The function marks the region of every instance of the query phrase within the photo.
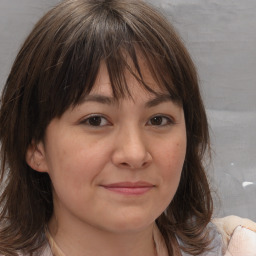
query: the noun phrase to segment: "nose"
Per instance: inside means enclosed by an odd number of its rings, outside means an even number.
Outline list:
[[[117,137],[116,135],[115,148],[112,157],[112,162],[120,168],[124,168],[139,169],[145,168],[151,164],[152,160],[152,156],[148,149],[147,144],[143,135],[138,128],[127,127],[119,130]]]

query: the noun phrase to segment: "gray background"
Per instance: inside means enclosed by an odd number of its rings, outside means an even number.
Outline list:
[[[256,221],[256,102],[256,14],[256,0],[162,0],[154,1],[150,0],[153,4],[161,8],[178,30],[190,52],[198,68],[203,96],[206,106],[211,128],[211,132],[213,155],[213,162],[209,169],[211,184],[216,199],[215,208],[215,215],[220,216],[234,214],[250,218]],[[0,0],[0,84],[2,88],[19,47],[39,17],[58,2],[58,0]]]

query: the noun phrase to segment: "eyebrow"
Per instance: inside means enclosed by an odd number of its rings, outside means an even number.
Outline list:
[[[102,104],[113,105],[117,104],[118,103],[118,99],[116,99],[113,97],[106,96],[98,94],[94,94],[92,95],[87,95],[82,101],[82,103],[89,102],[97,102]],[[152,99],[151,99],[145,103],[145,107],[148,108],[154,107],[162,103],[167,102],[175,102],[171,96],[172,95],[166,94],[158,94]]]
[[[87,95],[82,101],[82,103],[89,102],[98,102],[98,103],[111,105],[117,102],[117,99],[113,98],[115,97],[110,97],[102,95],[96,94],[92,94],[94,95]]]
[[[171,95],[167,94],[157,94],[154,98],[145,103],[145,107],[149,108],[154,107],[162,103],[167,102],[174,102],[173,97],[172,99]]]

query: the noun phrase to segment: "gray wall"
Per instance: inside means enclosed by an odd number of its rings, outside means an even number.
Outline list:
[[[256,220],[256,102],[256,14],[256,0],[164,0],[150,1],[161,8],[181,34],[198,68],[204,100],[206,105],[211,128],[213,155],[213,163],[209,170],[212,182],[212,187],[218,196],[220,200],[216,200],[216,215],[221,216],[229,214],[235,214]],[[0,83],[2,87],[18,49],[35,22],[45,11],[58,2],[57,0],[0,0]]]
[[[210,171],[214,178],[214,187],[222,201],[216,202],[216,214],[220,215],[235,214],[256,220],[256,98],[256,0],[161,0],[157,3],[167,13],[182,36],[197,65],[200,77],[202,89],[210,123],[213,148],[213,165]]]

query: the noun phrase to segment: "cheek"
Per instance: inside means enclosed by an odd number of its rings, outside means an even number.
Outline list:
[[[182,169],[182,167],[184,163],[186,152],[186,143],[177,142],[174,146],[173,149],[172,153],[170,157],[170,163],[171,167],[172,165],[177,166],[177,169]]]
[[[172,141],[167,141],[161,144],[161,149],[158,150],[157,157],[158,160],[157,165],[157,172],[160,179],[159,188],[159,193],[156,200],[156,203],[159,210],[159,215],[165,210],[173,199],[176,192],[179,184],[186,153],[186,140],[180,140],[175,143]]]
[[[96,183],[97,179],[105,165],[106,157],[102,154],[96,152],[100,151],[96,145],[88,147],[82,146],[78,143],[76,144],[74,141],[72,147],[58,150],[56,157],[53,159],[53,163],[51,171],[49,173],[53,185],[54,193],[58,201],[58,203],[66,205],[66,207],[77,207],[80,205],[91,202],[94,197],[92,193],[92,189]],[[73,146],[75,143],[76,147]]]
[[[103,149],[109,148],[98,143],[88,143],[88,139],[86,142],[80,139],[73,139],[64,138],[60,142],[55,144],[54,150],[49,150],[48,164],[49,168],[49,174],[52,180],[53,185],[71,187],[79,189],[84,183],[92,183],[94,179],[100,172],[103,169],[106,162],[108,152],[103,152],[102,148]]]
[[[186,153],[186,141],[182,140],[179,141],[175,143],[167,143],[162,147],[161,154],[159,151],[159,164],[161,167],[162,188],[163,188],[162,192],[167,196],[167,201],[171,201],[175,194],[179,184]]]
[[[181,172],[183,164],[185,159],[186,151],[186,141],[182,140],[184,141],[179,141],[175,143],[167,143],[165,144],[159,157],[161,159],[160,161],[165,165],[166,175],[170,174],[169,175]]]

